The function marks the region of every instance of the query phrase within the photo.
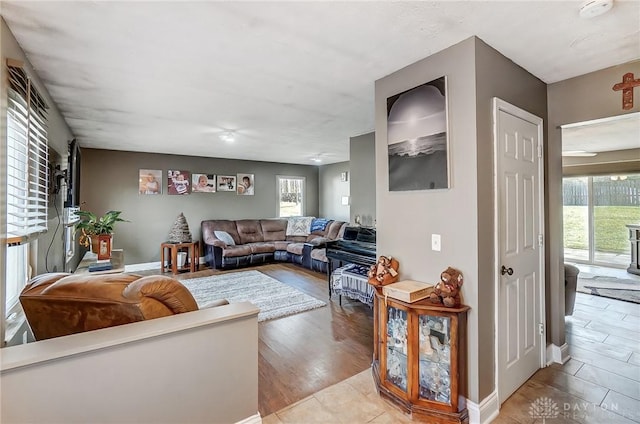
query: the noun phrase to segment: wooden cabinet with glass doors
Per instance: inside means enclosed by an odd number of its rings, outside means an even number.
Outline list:
[[[406,412],[432,423],[468,423],[468,413],[465,402],[466,388],[466,324],[468,307],[463,305],[457,308],[448,308],[434,305],[426,300],[413,303],[407,303],[386,297],[377,289],[374,313],[374,350],[373,373],[377,388],[380,394],[393,402]]]

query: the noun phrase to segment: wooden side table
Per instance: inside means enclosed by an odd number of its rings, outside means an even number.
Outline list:
[[[181,271],[187,271],[194,272],[199,269],[199,256],[200,252],[199,245],[199,241],[193,241],[195,242],[175,243],[165,242],[161,244],[161,272],[165,272],[165,268],[170,269],[174,275]],[[178,253],[181,252],[186,253],[186,258],[184,266],[179,266],[178,261]]]

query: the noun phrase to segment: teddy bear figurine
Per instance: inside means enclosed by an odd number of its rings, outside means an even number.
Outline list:
[[[447,307],[456,307],[461,304],[460,289],[463,283],[463,277],[459,270],[449,267],[441,273],[441,280],[435,285],[434,289],[429,298],[432,303],[441,304]]]
[[[398,271],[399,267],[399,263],[396,259],[389,256],[380,256],[376,264],[372,265],[368,273],[368,283],[374,286],[380,286],[390,284],[398,281],[399,277]]]

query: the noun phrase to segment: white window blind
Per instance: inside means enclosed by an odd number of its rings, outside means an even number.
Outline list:
[[[20,63],[9,59],[7,63],[9,78],[7,117],[7,239],[9,244],[22,244],[47,231],[48,187],[48,142],[47,137],[46,104],[29,79]]]

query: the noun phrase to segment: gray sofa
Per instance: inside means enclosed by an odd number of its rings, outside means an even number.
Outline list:
[[[326,271],[326,256],[324,266],[321,260],[312,258],[312,251],[323,247],[327,241],[335,240],[341,237],[347,224],[346,222],[316,218],[312,222],[312,229],[306,234],[298,233],[287,235],[288,219],[214,220],[206,220],[201,222],[202,245],[204,249],[205,261],[210,268],[219,269],[227,269],[277,261],[292,262],[321,272]]]

